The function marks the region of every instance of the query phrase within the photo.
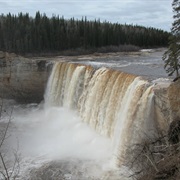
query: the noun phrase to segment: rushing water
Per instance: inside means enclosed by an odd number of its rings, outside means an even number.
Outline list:
[[[18,105],[12,101],[4,101],[1,122],[6,127],[8,120],[11,119],[8,135],[10,135],[5,146],[3,144],[4,152],[8,150],[7,159],[13,160],[14,157],[10,151],[18,146],[18,153],[21,153],[19,162],[20,166],[20,171],[18,179],[73,179],[77,180],[96,179],[129,179],[130,171],[125,166],[129,157],[128,150],[133,144],[140,143],[146,139],[156,134],[156,130],[154,96],[154,83],[151,83],[138,76],[103,67],[98,69],[98,65],[102,66],[102,59],[98,61],[78,61],[83,64],[55,62],[52,72],[48,82],[45,94],[45,100],[42,104]],[[148,61],[133,57],[134,60],[128,63],[128,59],[122,60],[118,62],[112,59],[111,61],[106,60],[106,66],[119,70],[123,66],[135,71],[144,66],[152,67],[152,64],[158,64],[156,68],[160,68],[159,60],[153,58]],[[161,77],[156,73],[149,78]],[[144,77],[149,75],[144,73],[149,71],[141,71]],[[11,113],[11,107],[15,107]],[[95,67],[89,66],[89,64],[96,66]],[[11,163],[7,166],[11,167]]]
[[[47,88],[45,101],[47,106],[66,107],[78,111],[82,121],[86,122],[90,127],[111,140],[113,144],[113,149],[111,153],[115,160],[118,166],[123,165],[127,160],[128,155],[126,151],[132,145],[141,142],[145,133],[149,136],[155,135],[154,118],[154,98],[153,85],[139,77],[125,73],[105,68],[101,68],[96,70],[88,66],[69,63],[55,63]]]

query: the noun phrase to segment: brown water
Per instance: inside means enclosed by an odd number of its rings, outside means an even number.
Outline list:
[[[162,59],[163,54],[165,51],[165,49],[155,49],[151,50],[142,50],[141,52],[127,53],[108,54],[108,55],[103,54],[103,57],[99,56],[97,57],[93,56],[78,58],[77,62],[89,65],[91,65],[98,68],[101,67],[109,67],[115,69],[120,70],[124,72],[131,73],[133,74],[142,76],[148,79],[153,80],[159,78],[167,78],[167,74],[165,70],[164,69],[164,63]]]
[[[30,105],[22,106],[15,104],[12,119],[10,130],[11,138],[8,139],[10,150],[17,145],[16,137],[18,139],[19,148],[22,155],[20,175],[18,179],[29,179],[33,180],[38,179],[42,180],[47,179],[69,179],[80,180],[99,179],[113,180],[117,179],[121,180],[128,179],[131,172],[127,168],[123,166],[128,158],[128,146],[141,142],[144,132],[148,132],[148,137],[157,132],[154,126],[154,100],[154,94],[153,89],[156,83],[146,81],[145,79],[154,80],[158,78],[168,78],[163,68],[163,62],[161,58],[164,50],[155,50],[128,54],[109,54],[101,56],[87,56],[70,59],[71,63],[55,63],[52,73],[49,79],[45,96],[45,108],[41,105]],[[84,65],[78,65],[74,63],[86,64]],[[137,77],[138,74],[145,78]],[[8,118],[3,121],[3,123],[7,122]],[[11,105],[7,102],[7,107]],[[122,72],[115,70],[122,70]]]

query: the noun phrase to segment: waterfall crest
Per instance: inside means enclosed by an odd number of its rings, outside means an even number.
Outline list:
[[[90,66],[68,63],[56,62],[54,66],[50,77],[48,83],[45,96],[45,102],[46,106],[62,106],[77,110],[82,120],[88,124],[99,133],[112,139],[114,152],[113,153],[116,164],[119,166],[123,164],[127,158],[127,149],[132,145],[143,141],[143,137],[152,135],[155,133],[154,122],[154,97],[153,86],[151,85],[140,77],[133,75],[109,69],[103,67],[97,70]]]

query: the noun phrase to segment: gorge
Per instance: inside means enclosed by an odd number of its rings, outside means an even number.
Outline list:
[[[96,154],[94,158],[102,161],[107,158],[112,162],[113,166],[121,168],[127,164],[133,153],[128,151],[136,144],[140,144],[161,134],[167,133],[170,123],[176,118],[180,116],[180,93],[179,91],[180,85],[179,81],[175,82],[165,79],[150,78],[150,80],[145,76],[141,76],[113,68],[104,67],[95,65],[97,61],[87,61],[82,58],[78,61],[74,61],[71,59],[66,60],[62,59],[40,60],[23,59],[18,66],[13,66],[11,72],[9,62],[6,56],[5,60],[6,64],[5,67],[0,67],[7,73],[1,73],[1,96],[7,98],[14,91],[14,95],[11,98],[15,97],[19,102],[23,99],[15,89],[24,91],[23,97],[27,97],[31,95],[28,101],[31,102],[40,100],[48,77],[49,77],[43,103],[39,105],[35,105],[35,115],[26,112],[30,122],[34,117],[34,122],[31,126],[35,127],[36,125],[41,128],[35,131],[37,136],[41,133],[45,135],[44,139],[48,139],[52,134],[49,133],[48,127],[61,125],[63,127],[63,120],[67,122],[66,132],[64,136],[59,135],[59,130],[54,129],[57,135],[53,135],[54,139],[58,141],[58,135],[61,142],[67,136],[74,136],[78,142],[85,134],[81,132],[84,127],[87,132],[86,123],[96,135],[91,136],[98,138],[97,143],[93,150],[88,144],[84,145]],[[77,149],[68,145],[64,151],[70,151],[70,154],[78,154],[78,149],[83,149],[80,155],[87,152],[93,156],[81,143]],[[152,65],[159,68],[159,64],[149,61],[145,62],[148,68]],[[16,124],[15,120],[23,119],[24,115],[20,118],[15,108],[15,119],[12,123]],[[78,119],[84,125],[76,123],[71,127],[71,123],[74,122],[73,118]],[[52,148],[63,151],[63,142],[60,146],[56,147],[51,144]],[[5,90],[13,86],[13,91],[9,92]],[[41,127],[43,123],[43,118],[46,125],[44,129]],[[96,148],[103,150],[97,153]],[[26,72],[24,76],[18,72]],[[43,137],[36,145],[43,141]],[[97,179],[103,177],[103,175],[99,175]],[[28,62],[22,66],[22,62]],[[33,108],[29,111],[33,114]],[[72,116],[68,117],[67,115],[72,113]],[[67,173],[65,179],[69,179]],[[58,123],[58,116],[61,123]],[[59,129],[63,133],[64,129]],[[70,141],[71,145],[75,141]],[[49,146],[44,146],[46,150]],[[106,175],[107,179],[111,177]],[[37,117],[41,118],[41,122]],[[53,121],[54,117],[57,121]],[[74,128],[78,130],[74,132]],[[140,63],[135,65],[140,66]],[[52,141],[56,144],[58,142]],[[70,131],[67,131],[69,127]],[[31,146],[26,147],[31,148]]]

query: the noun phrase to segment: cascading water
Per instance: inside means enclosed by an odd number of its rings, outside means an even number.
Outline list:
[[[179,100],[173,95],[178,93],[178,86],[171,86],[171,83],[164,79],[155,79],[159,77],[166,77],[165,75],[161,76],[161,55],[158,61],[156,55],[152,58],[148,59],[143,56],[133,57],[129,56],[126,62],[133,65],[127,66],[123,71],[136,73],[155,80],[151,82],[146,81],[141,77],[103,67],[98,68],[103,65],[120,69],[123,57],[118,57],[114,62],[114,58],[110,57],[104,61],[103,59],[78,60],[79,64],[72,62],[56,62],[53,67],[48,83],[45,94],[45,103],[35,104],[18,104],[14,101],[0,99],[1,112],[0,123],[0,130],[5,131],[10,119],[10,124],[7,134],[7,138],[1,149],[7,163],[8,172],[12,173],[12,168],[14,168],[14,148],[21,154],[19,161],[20,171],[17,166],[18,177],[14,172],[15,177],[20,180],[28,180],[61,179],[68,180],[72,179],[95,180],[130,180],[134,173],[133,170],[139,171],[147,162],[143,163],[143,157],[138,158],[137,164],[133,164],[133,169],[128,168],[134,160],[132,156],[137,155],[142,149],[147,140],[152,140],[157,133],[163,133],[169,128],[169,123],[178,111]],[[2,162],[0,162],[0,172],[7,173],[3,167]],[[0,180],[4,176],[0,173]],[[141,145],[138,150],[136,145]],[[91,64],[95,67],[86,66]],[[30,83],[35,79],[31,78]]]
[[[155,134],[154,119],[154,98],[153,85],[150,85],[147,81],[133,75],[105,68],[101,68],[96,70],[89,66],[70,63],[65,63],[55,62],[48,84],[45,97],[45,106],[62,106],[77,110],[82,120],[99,133],[111,139],[113,146],[113,150],[112,154],[117,165],[120,166],[126,162],[128,158],[127,150],[131,145],[142,142],[146,138]]]

